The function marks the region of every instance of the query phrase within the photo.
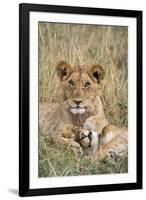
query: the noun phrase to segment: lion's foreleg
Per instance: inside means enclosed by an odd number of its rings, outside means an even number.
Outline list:
[[[99,151],[98,150],[94,158],[99,161],[104,160],[107,156],[107,158],[111,158],[116,161],[119,156],[121,157],[125,155],[127,155],[128,149],[128,133],[126,130],[125,132],[123,131],[122,133],[114,137],[111,141],[107,143],[102,145]]]
[[[99,150],[101,143],[101,137],[103,128],[108,124],[107,119],[106,121],[105,117],[99,116],[91,116],[85,121],[84,125],[84,129],[85,128],[90,132],[91,138],[91,147],[93,154],[93,155]]]

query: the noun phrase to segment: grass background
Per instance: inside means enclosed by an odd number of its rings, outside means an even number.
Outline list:
[[[128,31],[127,27],[109,26],[82,25],[72,24],[66,24],[44,23],[39,22],[39,27],[39,99],[39,103],[47,102],[52,103],[59,101],[58,94],[58,80],[56,74],[56,64],[61,60],[65,60],[72,64],[92,64],[99,63],[104,66],[106,73],[104,80],[102,81],[101,98],[106,116],[110,123],[119,126],[119,127],[128,126],[128,68],[127,63],[128,55],[127,57],[128,49]],[[39,177],[54,176],[64,176],[97,174],[110,173],[123,173],[128,171],[127,162],[127,157],[122,158],[116,163],[112,161],[106,160],[99,164],[84,156],[76,157],[68,150],[61,146],[53,142],[51,138],[39,136]]]

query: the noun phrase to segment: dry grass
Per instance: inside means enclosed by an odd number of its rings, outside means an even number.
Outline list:
[[[97,162],[85,157],[84,155],[80,156],[75,156],[68,148],[68,150],[64,147],[55,143],[49,138],[40,137],[39,146],[39,177],[56,176],[71,176],[86,175],[105,174],[120,173],[124,173],[128,171],[127,166],[127,157],[119,158],[118,162],[116,162],[112,160],[105,160],[100,163],[97,164]]]
[[[48,102],[52,103],[58,101],[58,81],[55,70],[56,63],[61,60],[65,60],[72,64],[89,64],[100,63],[105,67],[106,75],[102,83],[101,98],[106,116],[110,123],[121,127],[128,125],[128,83],[127,79],[128,75],[127,64],[127,58],[128,46],[127,42],[128,38],[128,34],[127,27],[120,27],[102,26],[66,24],[43,23],[39,23],[39,102]],[[89,174],[94,174],[102,172],[106,174],[107,165],[99,170],[100,167],[95,167],[95,163],[88,162],[85,158],[79,158],[78,163],[71,154],[60,147],[56,147],[55,144],[51,145],[51,141],[45,141],[44,138],[40,138],[39,159],[39,176],[49,176]],[[126,172],[127,168],[124,163],[123,169],[117,170],[114,168],[115,164],[109,167],[112,173],[121,172]],[[61,163],[62,168],[58,168],[58,162]],[[121,160],[118,166],[123,166]],[[80,166],[82,169],[86,168],[87,170],[81,170]],[[59,158],[61,154],[63,158]],[[44,153],[44,148],[47,153]],[[76,171],[72,170],[76,168]]]

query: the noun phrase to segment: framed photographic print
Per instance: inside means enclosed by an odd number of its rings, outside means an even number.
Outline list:
[[[19,24],[20,46],[19,50],[20,68],[19,73],[20,77],[19,82],[20,94],[19,115],[20,119],[19,124],[20,130],[19,143],[20,147],[19,152],[19,195],[24,196],[95,192],[106,191],[138,189],[142,189],[142,11],[108,9],[98,8],[76,7],[49,5],[29,4],[20,4],[19,9]]]

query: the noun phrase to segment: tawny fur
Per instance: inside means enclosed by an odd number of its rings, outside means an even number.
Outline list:
[[[90,144],[89,133],[89,131],[83,128],[76,127],[71,124],[67,124],[63,129],[63,137],[70,139],[72,139],[77,142],[82,146],[80,147],[87,148],[88,148]]]
[[[106,158],[112,158],[114,154],[114,159],[119,156],[122,157],[127,155],[128,151],[128,133],[126,129],[119,129],[116,127],[110,126],[110,127],[107,126],[104,131],[103,137],[102,140],[103,141],[99,150],[94,156],[94,159],[100,161],[104,160]],[[108,134],[112,133],[110,140],[106,138],[108,138]],[[109,131],[108,129],[109,128]]]
[[[93,131],[97,133],[97,135],[101,135],[103,128],[103,134],[102,143],[103,147],[100,149],[100,153],[102,153],[101,149],[103,148],[103,152],[112,147],[114,142],[118,147],[120,136],[115,137],[106,144],[106,142],[110,137],[110,131],[105,131],[104,129],[108,124],[104,114],[102,103],[100,97],[100,92],[101,82],[104,77],[104,70],[102,66],[97,64],[97,65],[76,66],[72,66],[62,60],[57,66],[57,73],[60,80],[60,84],[61,102],[57,103],[47,104],[39,104],[39,126],[41,134],[45,136],[49,136],[59,143],[63,144],[70,147],[79,149],[80,153],[82,150],[81,145],[77,142],[72,139],[73,138],[64,137],[63,134],[64,127],[68,124],[72,124],[73,126],[82,127],[86,128],[89,131]],[[122,129],[114,128],[115,135],[121,134],[121,135],[125,134]],[[90,126],[85,126],[85,121],[90,122]],[[124,140],[121,139],[119,147],[120,149],[121,142]],[[103,145],[108,145],[107,147]]]

